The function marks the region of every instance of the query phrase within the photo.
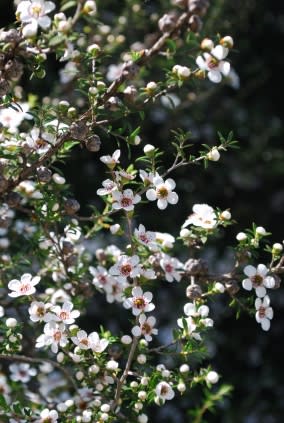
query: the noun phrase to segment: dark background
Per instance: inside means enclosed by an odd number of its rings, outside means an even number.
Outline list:
[[[233,217],[238,223],[225,233],[224,239],[210,246],[211,267],[224,268],[230,263],[228,245],[232,245],[237,232],[251,226],[252,220],[272,233],[272,242],[282,242],[284,237],[283,214],[284,205],[283,92],[284,57],[283,53],[284,37],[284,2],[260,0],[246,0],[233,1],[217,0],[213,2],[204,26],[204,34],[216,33],[233,35],[235,47],[230,59],[240,78],[240,90],[235,90],[227,85],[214,87],[210,83],[204,96],[204,87],[197,88],[202,94],[194,102],[190,96],[186,106],[170,112],[158,105],[156,109],[145,122],[142,135],[143,141],[166,147],[170,129],[180,127],[192,131],[196,145],[203,143],[215,145],[217,129],[225,134],[233,130],[241,151],[224,154],[218,164],[213,164],[204,172],[201,168],[180,170],[173,175],[184,207],[168,208],[167,217],[153,208],[155,215],[143,216],[144,222],[149,229],[156,228],[153,218],[160,223],[159,230],[171,232],[178,235],[180,225],[185,219],[195,202],[204,202],[223,209],[231,207]],[[224,402],[216,415],[206,415],[206,421],[226,423],[282,423],[284,413],[284,377],[283,310],[284,301],[283,288],[272,293],[271,297],[275,315],[270,332],[265,334],[253,319],[244,314],[238,321],[222,301],[215,307],[216,329],[209,344],[214,367],[222,374],[224,382],[235,386],[231,399]],[[80,151],[65,170],[68,179],[72,184],[76,198],[84,205],[95,200],[94,178],[99,177],[100,169],[97,160]],[[181,408],[174,408],[174,403],[157,416],[167,422],[188,422],[184,411],[191,406],[184,398]],[[1,0],[0,27],[14,20],[12,1]],[[165,10],[167,2],[146,1],[142,3],[146,11]],[[175,302],[170,293],[167,298],[167,310],[175,310]],[[110,0],[100,5],[113,11],[118,5]],[[87,182],[81,185],[82,178]]]

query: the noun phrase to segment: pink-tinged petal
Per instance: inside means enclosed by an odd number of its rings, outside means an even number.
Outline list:
[[[121,192],[117,191],[113,191],[112,194],[112,198],[117,201],[120,201],[122,197],[122,196]]]
[[[153,298],[153,294],[149,291],[148,291],[144,293],[144,299],[145,297],[147,301],[150,302],[151,302]]]
[[[81,330],[80,329],[77,333],[77,337],[79,340],[87,338],[88,336],[86,332],[87,331]]]
[[[250,279],[245,279],[242,281],[242,285],[245,290],[251,291],[252,289],[252,283]]]
[[[172,275],[168,273],[167,274],[166,272],[165,277],[168,283],[169,281],[170,283],[174,281],[174,279]]]
[[[165,210],[167,208],[168,202],[167,200],[163,199],[159,199],[157,203],[157,207],[161,210]]]
[[[176,204],[177,204],[177,203],[179,199],[178,195],[174,192],[173,192],[171,193],[170,193],[167,199],[168,202],[173,205]]]
[[[264,331],[268,331],[270,328],[270,320],[266,318],[263,318],[261,321],[261,326]]]
[[[135,255],[130,258],[130,263],[131,261],[132,266],[136,266],[139,262],[140,258],[139,260],[139,256]]]
[[[207,68],[207,66],[205,61],[202,56],[198,56],[196,60],[196,63],[201,70],[206,70]]]
[[[130,299],[126,299],[123,304],[124,308],[128,309],[132,307],[132,301]]]
[[[222,79],[221,73],[217,70],[210,70],[208,73],[208,77],[211,82],[216,83],[220,83]]]
[[[58,345],[55,343],[53,343],[51,347],[52,352],[55,354],[57,354],[58,350]]]
[[[99,336],[97,332],[94,332],[90,333],[88,337],[89,341],[93,342],[91,343],[95,343],[99,342]]]
[[[259,309],[262,305],[262,300],[260,298],[256,298],[255,302],[255,306],[256,310],[260,310]]]
[[[245,267],[243,271],[244,271],[245,275],[247,275],[249,278],[255,276],[256,274],[256,268],[254,266],[250,265],[249,265]]]
[[[44,29],[46,29],[50,27],[51,23],[51,19],[47,16],[41,16],[43,17],[39,17],[38,22],[39,26]]]
[[[137,286],[133,288],[132,291],[132,295],[135,297],[139,297],[143,296],[143,290],[141,289],[142,288]]]
[[[131,331],[134,336],[137,337],[141,336],[142,333],[140,327],[136,326],[134,326]]]
[[[11,280],[8,284],[8,288],[13,290],[17,290],[21,285],[21,282],[19,280],[13,279],[15,280]]]
[[[100,342],[100,352],[103,352],[107,347],[109,343],[109,341],[105,339],[101,339]]]
[[[65,311],[70,312],[73,308],[73,304],[71,302],[67,301],[63,303],[63,305],[62,309]]]
[[[228,76],[230,72],[231,68],[230,63],[226,61],[219,63],[219,69],[222,73],[224,76]]]
[[[261,323],[262,318],[260,318],[259,311],[257,311],[255,315],[255,316],[257,323]]]
[[[114,152],[112,158],[113,156],[113,159],[117,162],[119,158],[121,153],[120,149],[116,149],[118,150],[114,150],[116,151]]]
[[[155,309],[155,305],[152,303],[149,304],[148,303],[144,309],[145,312],[149,312],[154,310]]]
[[[175,186],[176,188],[176,184],[175,182],[172,178],[168,178],[165,182],[166,186],[172,190],[174,190]]]
[[[153,189],[149,189],[148,191],[147,189],[146,196],[149,201],[155,201],[157,198],[156,191]]]
[[[257,267],[257,273],[263,277],[265,277],[268,272],[268,271],[267,267],[263,264],[259,264]]]
[[[267,276],[264,280],[264,285],[266,288],[270,288],[271,289],[275,287],[275,279],[271,276]]]
[[[150,316],[147,321],[148,321],[149,325],[153,327],[156,323],[156,318],[154,316]],[[153,331],[155,330],[154,328]]]
[[[263,287],[257,287],[255,290],[256,294],[259,298],[263,298],[266,294],[266,289]]]

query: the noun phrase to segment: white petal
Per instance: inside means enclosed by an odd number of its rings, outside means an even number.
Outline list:
[[[247,278],[248,279],[244,279],[242,282],[242,285],[245,290],[251,291],[252,289],[252,284],[251,280]]]
[[[257,296],[261,298],[263,298],[266,294],[266,289],[263,287],[257,287],[255,290]]]
[[[267,267],[263,264],[259,264],[257,267],[257,273],[263,277],[265,277],[268,271]]]
[[[167,199],[168,202],[173,205],[176,204],[177,204],[177,203],[179,199],[178,195],[174,192],[173,192],[171,193],[170,193]]]
[[[157,198],[156,191],[154,189],[150,189],[146,192],[146,196],[149,201],[155,201]]]
[[[269,319],[273,319],[273,315],[274,315],[272,307],[268,307],[265,312],[266,317]]]
[[[166,209],[168,204],[167,200],[163,199],[159,199],[157,203],[157,207],[161,210],[162,210]]]
[[[222,46],[222,45],[218,45],[212,49],[211,52],[212,55],[219,60],[220,60],[224,59],[227,55],[228,53],[228,49]]]
[[[260,298],[256,298],[255,302],[255,306],[256,310],[260,310],[258,309],[260,308],[262,304],[262,300]]]
[[[51,19],[47,16],[41,16],[43,17],[39,17],[38,22],[39,26],[44,29],[50,28],[49,27],[51,24]]]
[[[212,70],[208,72],[208,77],[211,82],[216,83],[220,83],[222,79],[221,73],[217,70]]]
[[[255,276],[256,272],[256,268],[254,266],[250,265],[249,265],[245,267],[244,270],[245,275],[247,275],[249,277]]]
[[[270,320],[266,318],[265,318],[261,320],[261,326],[264,331],[268,331],[270,328]]]
[[[202,56],[198,56],[196,60],[196,63],[201,70],[206,70],[207,68],[207,66],[205,61]]]
[[[166,186],[170,188],[172,190],[176,187],[176,183],[175,182],[172,178],[168,178],[165,182]]]
[[[223,75],[225,76],[229,75],[230,71],[230,63],[226,61],[221,61],[223,62],[219,63],[219,68]]]
[[[194,304],[192,303],[188,303],[184,305],[184,312],[186,316],[193,316],[196,312],[196,308]]]
[[[270,288],[270,289],[275,287],[275,279],[271,276],[267,276],[264,280],[264,286],[268,288]]]
[[[141,331],[140,327],[136,326],[134,326],[131,331],[134,336],[137,337],[141,336]]]

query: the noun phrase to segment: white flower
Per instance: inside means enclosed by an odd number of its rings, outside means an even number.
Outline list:
[[[55,136],[50,133],[46,132],[41,132],[40,128],[33,128],[30,132],[30,133],[26,138],[26,143],[29,148],[33,150],[38,154],[43,154],[47,152],[54,143],[55,141]]]
[[[59,416],[58,417],[58,412],[55,410],[50,410],[47,408],[43,409],[40,414],[40,419],[36,420],[35,423],[57,423]]]
[[[169,256],[169,255],[162,253],[162,257],[160,261],[160,265],[162,269],[163,269],[165,273],[165,277],[168,282],[173,282],[175,279],[178,283],[181,279],[181,272],[177,271],[178,268],[183,268],[183,264],[180,262],[175,258]]]
[[[173,191],[176,185],[173,179],[168,178],[165,182],[162,177],[156,173],[153,179],[154,188],[147,190],[146,195],[147,199],[151,201],[158,200],[157,205],[160,210],[164,210],[167,207],[168,203],[173,205],[178,202],[178,195]]]
[[[158,247],[156,241],[156,232],[146,231],[144,225],[140,224],[138,228],[139,229],[135,228],[134,233],[134,234],[140,243],[146,246],[151,250],[153,251],[157,251]]]
[[[62,84],[66,84],[72,81],[76,76],[79,72],[79,70],[75,62],[71,61],[70,61],[66,63],[65,67],[59,70],[60,81]]]
[[[14,109],[10,107],[8,108],[4,108],[0,109],[0,123],[11,132],[13,133],[17,132],[18,128],[24,119],[30,119],[34,118],[28,113],[29,107],[28,103],[19,103],[16,111],[15,109]]]
[[[105,339],[100,339],[98,333],[96,332],[93,332],[88,335],[89,345],[93,352],[100,353],[104,351],[107,347],[109,343],[109,341]]]
[[[209,371],[205,378],[207,383],[214,384],[216,384],[219,380],[219,376],[217,372],[213,371]]]
[[[270,328],[270,321],[273,317],[273,310],[271,306],[270,308],[270,299],[267,295],[262,298],[264,299],[256,298],[255,303],[256,313],[255,318],[256,316],[256,321],[261,324],[261,326],[264,331],[268,331]]]
[[[99,188],[97,191],[97,194],[101,196],[110,194],[111,193],[114,191],[116,191],[118,188],[117,184],[113,181],[109,179],[108,179],[102,182],[102,184],[103,188]]]
[[[30,274],[23,274],[20,281],[15,279],[10,281],[8,285],[8,288],[12,290],[14,292],[9,293],[8,295],[15,298],[21,296],[34,294],[36,292],[35,285],[39,284],[40,278],[39,276],[32,277],[32,275]]]
[[[40,335],[36,340],[36,348],[40,348],[44,346],[48,346],[51,345],[51,349],[53,353],[57,354],[58,350],[58,345],[62,347],[66,346],[68,342],[67,336],[65,332],[65,325],[62,323],[57,323],[53,321],[51,321],[44,326],[44,334]]]
[[[48,303],[46,304],[42,302],[39,302],[36,301],[32,302],[29,308],[30,319],[34,322],[37,322],[46,321],[45,318],[47,314],[48,309],[50,308],[51,304]]]
[[[91,266],[90,265],[89,270],[93,277],[94,277],[92,282],[97,288],[107,290],[107,287],[111,285],[111,283],[115,282],[114,278],[108,274],[108,272],[103,266],[99,266],[96,268]]]
[[[197,327],[197,326],[194,322],[192,317],[190,315],[189,317],[183,318],[179,318],[177,321],[178,326],[184,330],[185,334],[190,335],[195,339],[200,341],[201,339],[201,337],[199,333],[195,331]]]
[[[111,64],[108,68],[107,75],[106,73],[106,77],[109,81],[113,81],[118,78],[119,78],[122,72],[123,68],[123,64],[115,65],[116,64]]]
[[[201,70],[208,72],[207,76],[211,82],[218,83],[222,81],[222,75],[227,76],[230,71],[230,63],[223,60],[228,54],[229,49],[221,45],[218,45],[211,50],[210,54],[206,52],[202,56],[198,56],[196,60],[196,64],[198,65]]]
[[[163,247],[169,249],[173,248],[174,242],[175,242],[175,238],[171,235],[167,233],[156,232],[156,241]]]
[[[271,276],[267,276],[268,268],[263,264],[259,264],[256,269],[253,265],[247,265],[244,269],[244,274],[249,277],[242,281],[242,285],[244,289],[250,291],[254,288],[257,296],[261,298],[266,295],[266,288],[274,288],[275,284],[275,279]]]
[[[29,0],[25,1],[21,1],[17,8],[16,13],[17,18],[25,24],[27,24],[25,28],[29,28],[29,32],[28,35],[31,36],[35,35],[39,26],[44,29],[50,28],[51,23],[51,19],[46,15],[52,11],[55,7],[54,3],[50,1],[38,0]]]
[[[112,192],[112,196],[114,201],[112,205],[113,209],[116,210],[123,209],[126,211],[130,211],[134,210],[134,205],[141,201],[141,199],[140,195],[136,194],[134,195],[133,191],[131,189],[127,189],[122,192],[116,191]]]
[[[154,328],[156,321],[155,317],[151,316],[147,318],[145,314],[141,314],[139,317],[139,326],[134,326],[132,329],[132,334],[137,337],[144,336],[147,342],[153,341],[152,340],[152,335],[157,335],[158,331],[158,329]]]
[[[184,228],[191,224],[206,229],[211,229],[215,227],[216,225],[216,215],[213,208],[210,206],[206,204],[195,204],[193,207],[193,214],[190,215],[182,226],[182,228]]]
[[[158,384],[155,389],[155,393],[157,397],[163,401],[167,400],[171,400],[174,398],[175,394],[172,388],[169,383],[163,381],[159,383]]]
[[[121,152],[118,148],[113,154],[112,156],[109,155],[105,156],[101,156],[100,159],[103,163],[107,165],[110,169],[112,169],[117,165],[115,164],[119,163],[119,159]]]
[[[79,330],[76,335],[77,336],[71,337],[71,339],[75,345],[79,346],[81,350],[86,350],[90,348],[90,343],[88,338],[88,334],[83,330]]]
[[[147,173],[147,172],[143,170],[139,170],[139,175],[143,182],[145,186],[149,186],[149,185],[153,184],[153,180],[155,175],[152,173]]]
[[[116,264],[109,269],[109,273],[113,276],[115,276],[119,282],[123,283],[126,282],[128,277],[134,278],[138,276],[140,272],[139,259],[140,258],[136,255],[130,257],[125,255],[121,255],[123,256],[120,256]]]
[[[153,295],[150,291],[143,293],[143,292],[142,288],[137,286],[132,289],[132,293],[133,297],[129,297],[124,301],[123,306],[127,309],[132,308],[132,312],[134,316],[137,316],[142,313],[149,312],[153,310],[154,310],[155,306],[152,302]]]
[[[209,307],[206,305],[201,305],[198,309],[194,303],[186,303],[184,306],[184,312],[186,316],[190,316],[194,317],[199,316],[203,318],[205,318],[208,316],[209,312]]]
[[[32,376],[36,376],[37,372],[35,368],[31,368],[29,364],[27,363],[22,363],[18,364],[14,363],[9,366],[9,369],[11,373],[10,379],[14,381],[19,381],[23,383],[29,382]]]
[[[80,313],[78,310],[72,310],[74,306],[70,301],[65,301],[62,307],[58,306],[55,306],[51,307],[51,309],[52,313],[48,313],[46,316],[45,320],[48,321],[62,322],[65,324],[72,324],[75,322],[75,318],[79,317]]]

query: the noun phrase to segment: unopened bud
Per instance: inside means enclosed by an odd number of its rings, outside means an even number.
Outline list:
[[[188,22],[189,28],[193,33],[199,33],[201,31],[203,24],[201,18],[197,15],[191,15]]]
[[[213,147],[211,150],[211,151],[208,152],[207,156],[208,160],[213,161],[218,161],[220,158],[220,153],[217,147]]]
[[[219,43],[223,46],[230,49],[231,48],[233,48],[234,44],[233,38],[230,36],[226,36],[222,38]]]
[[[97,44],[93,44],[89,46],[88,45],[87,52],[89,53],[94,57],[98,57],[96,56],[100,53],[101,49],[99,45]]]
[[[79,202],[75,199],[70,198],[66,200],[64,204],[64,208],[66,212],[68,215],[72,215],[76,213],[80,208],[80,206]]]
[[[189,285],[186,289],[186,295],[189,299],[193,300],[197,300],[197,299],[201,298],[202,294],[202,290],[200,286],[196,284],[192,284],[194,285]]]
[[[95,1],[91,0],[87,0],[84,4],[82,12],[87,14],[91,16],[93,16],[97,11],[97,9]]]
[[[231,214],[229,210],[225,210],[220,214],[220,218],[223,220],[230,220],[231,218]]]
[[[85,139],[88,132],[88,128],[85,121],[81,121],[79,122],[75,122],[71,124],[70,129],[71,136],[75,139],[79,140],[83,140]]]
[[[200,46],[202,50],[209,51],[211,51],[214,47],[214,43],[211,39],[207,38],[203,39]]]
[[[187,5],[188,1],[186,0],[173,0],[171,1],[172,5],[177,6],[181,8],[185,8]]]
[[[272,247],[272,253],[277,254],[281,253],[283,249],[283,248],[282,244],[278,243],[274,243]]]
[[[150,144],[146,144],[143,149],[144,152],[146,156],[152,156],[155,150],[155,147],[154,146]]]
[[[152,81],[148,83],[147,84],[145,88],[146,94],[147,92],[150,96],[151,95],[156,91],[157,87],[158,87],[156,82]]]

